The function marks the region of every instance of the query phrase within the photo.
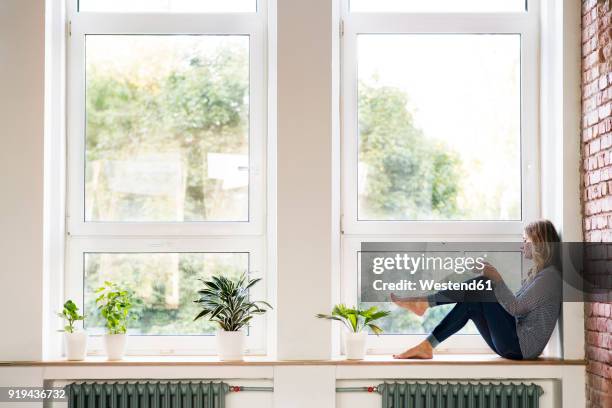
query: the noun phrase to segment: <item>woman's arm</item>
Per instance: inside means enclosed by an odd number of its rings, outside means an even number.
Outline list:
[[[494,287],[494,291],[498,301],[507,312],[513,316],[517,317],[524,316],[538,307],[543,304],[560,301],[560,287],[558,278],[553,271],[542,271],[536,276],[532,282],[528,283],[528,286],[517,298],[502,280],[497,281]]]

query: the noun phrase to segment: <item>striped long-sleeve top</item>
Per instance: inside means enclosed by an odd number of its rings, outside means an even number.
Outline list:
[[[518,337],[523,358],[528,359],[536,358],[542,353],[552,334],[561,310],[562,292],[562,283],[560,274],[555,267],[549,266],[538,273],[530,280],[526,281],[515,296],[503,281],[496,283],[494,289],[497,300],[508,313],[515,317]]]

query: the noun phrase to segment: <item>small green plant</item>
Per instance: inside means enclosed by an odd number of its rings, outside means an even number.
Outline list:
[[[96,290],[99,295],[96,299],[96,304],[102,316],[106,321],[106,327],[108,334],[114,335],[117,334],[125,334],[127,331],[128,322],[136,318],[130,311],[134,303],[131,291],[127,290],[112,282],[105,281],[103,286]]]
[[[238,280],[233,280],[221,275],[217,276],[213,276],[210,280],[199,279],[204,284],[204,288],[198,291],[200,298],[193,301],[201,306],[202,310],[194,319],[195,320],[206,317],[211,321],[217,323],[222,330],[231,332],[239,330],[248,324],[254,315],[260,315],[265,313],[268,308],[272,308],[267,302],[261,301],[250,301],[248,295],[248,290],[261,280],[259,279],[251,279],[250,281],[244,273]]]
[[[75,328],[73,324],[77,321],[83,321],[86,317],[78,313],[79,309],[75,303],[71,300],[68,300],[64,303],[62,312],[58,313],[58,316],[66,320],[68,324],[64,326],[63,331],[67,333],[74,333]]]
[[[375,334],[378,335],[384,331],[378,326],[374,322],[389,315],[389,311],[380,310],[376,307],[372,307],[368,309],[350,308],[343,304],[334,305],[331,315],[321,314],[316,315],[317,318],[338,321],[344,324],[344,325],[350,332],[359,333],[367,327]]]

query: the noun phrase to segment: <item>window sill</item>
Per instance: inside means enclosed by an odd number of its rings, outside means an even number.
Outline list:
[[[245,361],[220,361],[217,357],[171,356],[166,356],[127,357],[123,360],[115,361],[109,361],[104,357],[88,357],[83,361],[52,360],[42,361],[30,361],[0,362],[0,367],[58,367],[67,366],[80,367],[103,366],[107,367],[118,366],[256,366],[362,366],[401,365],[427,366],[436,365],[470,366],[474,365],[491,366],[513,366],[517,365],[526,366],[583,366],[587,363],[583,360],[565,360],[557,358],[540,358],[536,360],[527,360],[521,361],[509,360],[490,354],[445,354],[436,356],[431,360],[396,360],[387,355],[367,356],[365,360],[347,360],[343,358],[336,358],[328,360],[277,360],[266,357],[245,357]]]
[[[215,357],[185,357],[171,356],[129,357],[121,361],[108,361],[103,357],[90,357],[84,361],[76,362],[62,360],[0,363],[0,372],[15,369],[28,370],[48,381],[119,381],[135,379],[152,379],[179,380],[183,379],[222,380],[246,379],[274,381],[281,368],[298,368],[320,369],[326,372],[334,372],[336,380],[351,381],[377,379],[421,380],[426,379],[462,380],[485,379],[496,380],[555,379],[563,381],[582,377],[585,371],[585,361],[552,359],[548,358],[531,361],[512,361],[489,355],[471,355],[440,355],[432,360],[395,360],[390,356],[368,356],[364,361],[350,361],[343,359],[318,360],[310,361],[299,360],[295,361],[277,360],[267,357],[246,357],[245,361],[233,362],[224,362]]]

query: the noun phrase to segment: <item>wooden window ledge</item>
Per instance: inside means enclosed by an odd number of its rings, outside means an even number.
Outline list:
[[[83,361],[51,360],[45,361],[26,361],[0,362],[0,367],[14,366],[27,367],[94,366],[297,366],[327,366],[331,365],[342,366],[348,365],[363,366],[398,365],[472,365],[493,366],[506,365],[545,366],[583,366],[587,363],[583,360],[565,360],[558,358],[541,358],[534,360],[524,360],[520,361],[504,359],[494,355],[486,354],[482,355],[470,354],[459,355],[455,354],[440,355],[435,356],[432,360],[396,360],[389,356],[369,356],[364,360],[348,360],[341,358],[326,360],[276,360],[265,357],[246,357],[244,361],[221,361],[216,357],[176,356],[131,356],[119,361],[109,361],[103,356],[91,356]]]

